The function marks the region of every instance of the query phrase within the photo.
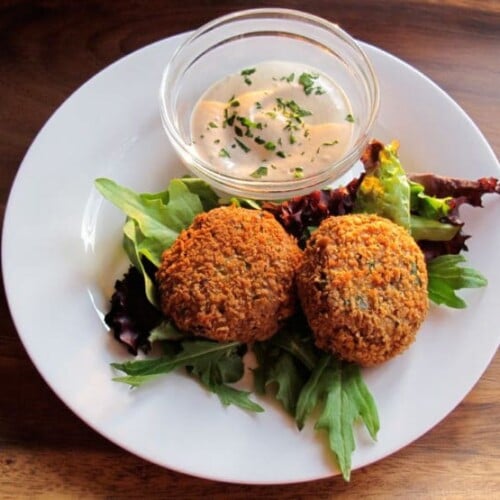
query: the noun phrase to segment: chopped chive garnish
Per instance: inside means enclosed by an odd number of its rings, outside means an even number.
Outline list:
[[[346,115],[345,120],[351,123],[353,123],[355,121],[353,115],[349,113],[349,114]]]
[[[234,127],[235,132],[238,137],[242,137],[243,136],[243,132],[241,128],[237,126]]]
[[[248,128],[256,128],[258,127],[258,123],[254,122],[253,121],[246,117],[244,117],[238,116],[237,119],[242,125]]]
[[[299,84],[302,85],[305,94],[310,95],[314,91],[316,95],[320,95],[326,93],[325,89],[318,85],[314,86],[319,76],[318,74],[306,73],[302,73],[299,78]]]
[[[264,144],[264,148],[267,150],[272,151],[276,149],[276,145],[273,142],[269,141]]]
[[[320,146],[333,146],[339,143],[338,139],[333,141],[321,143],[323,144]]]
[[[294,172],[294,178],[299,179],[304,177],[303,167],[298,167],[296,169],[295,167],[293,174]]]
[[[266,141],[259,136],[257,136],[254,140],[257,144],[261,145],[265,143]]]
[[[294,135],[292,134],[290,134],[289,139],[290,144],[294,144],[296,143],[296,139]]]
[[[261,166],[255,170],[250,176],[254,178],[260,178],[268,175],[268,167],[264,166]]]
[[[277,113],[273,112],[269,111],[270,112],[266,112],[266,115],[273,119],[275,119],[277,115],[275,114]]]
[[[262,109],[262,104],[260,102],[256,102],[255,105],[256,109]]]
[[[284,152],[282,151],[278,151],[276,154],[277,156],[281,158],[285,158],[286,156]]]
[[[212,122],[208,122],[210,123],[208,124],[210,128],[218,128],[218,126],[215,122],[211,121]]]
[[[229,158],[230,156],[229,152],[224,148],[222,148],[219,152],[219,157],[225,157]]]
[[[251,78],[250,80],[249,75],[252,75],[257,70],[254,68],[249,68],[241,71],[241,76],[245,77],[244,78],[244,82],[248,85],[251,85],[252,83]]]
[[[287,77],[286,76],[286,81],[289,83],[293,82],[295,75],[296,74],[292,73]]]
[[[236,107],[240,106],[240,102],[237,100],[233,100],[230,102],[230,106],[232,107]]]
[[[235,139],[235,140],[239,147],[246,153],[248,153],[250,150],[251,149],[242,142],[236,138]]]

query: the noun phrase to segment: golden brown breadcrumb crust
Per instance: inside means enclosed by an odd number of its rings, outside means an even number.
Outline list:
[[[301,261],[302,253],[295,242],[269,213],[236,207],[221,207],[198,215],[190,228],[182,232],[172,246],[163,253],[161,265],[157,273],[157,277],[162,311],[181,330],[219,341],[232,341],[249,342],[265,340],[275,334],[283,321],[295,312],[295,273]]]
[[[428,311],[427,272],[423,255],[417,244],[405,229],[388,220],[375,215],[358,214],[327,218],[311,238],[304,253],[304,260],[297,277],[297,287],[302,306],[315,336],[316,345],[323,350],[334,353],[346,360],[358,363],[364,366],[374,365],[385,361],[406,349],[412,342]]]

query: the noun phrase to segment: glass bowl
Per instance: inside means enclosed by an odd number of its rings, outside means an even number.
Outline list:
[[[358,160],[370,137],[370,132],[377,115],[379,103],[379,91],[377,79],[371,64],[364,52],[352,37],[335,24],[316,16],[294,10],[273,8],[240,11],[218,18],[201,27],[179,46],[164,71],[160,91],[160,102],[162,122],[167,135],[184,163],[192,173],[204,179],[215,188],[229,194],[256,199],[283,199],[302,194],[324,187],[348,171]],[[350,111],[345,118],[351,123],[350,137],[340,157],[321,167],[307,170],[296,165],[300,175],[248,175],[248,171],[243,172],[234,165],[227,169],[217,166],[200,153],[191,129],[193,112],[196,105],[209,88],[233,74],[242,74],[242,70],[271,61],[277,61],[310,67],[334,81],[350,102]]]

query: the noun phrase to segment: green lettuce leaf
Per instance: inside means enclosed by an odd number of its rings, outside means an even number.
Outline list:
[[[139,194],[106,178],[100,178],[95,181],[96,187],[103,196],[123,211],[127,217],[123,230],[124,232],[123,247],[131,263],[141,271],[144,277],[146,296],[153,305],[157,305],[156,292],[153,280],[144,264],[144,258],[155,267],[159,267],[163,251],[171,246],[182,230],[190,226],[195,216],[202,212],[215,207],[218,201],[218,197],[208,184],[200,179],[190,178],[174,179],[170,182],[166,191],[151,194],[147,193]]]
[[[463,263],[467,260],[461,255],[443,255],[433,259],[427,264],[428,278],[428,293],[430,300],[437,304],[444,304],[450,307],[457,308],[465,308],[466,304],[464,300],[455,294],[455,290],[466,288],[477,288],[487,286],[487,279],[479,272],[471,268],[465,267],[460,267],[459,264]]]
[[[452,224],[439,222],[438,220],[431,219],[416,215],[410,215],[410,228],[412,237],[417,241],[421,240],[436,241],[450,241],[460,230],[461,226]]]
[[[452,197],[439,198],[425,194],[423,185],[409,180],[410,190],[410,208],[413,213],[418,213],[419,215],[428,219],[438,220],[449,215],[451,208],[449,201],[452,200]]]
[[[379,154],[379,160],[374,168],[367,171],[357,191],[354,207],[354,213],[373,213],[387,218],[409,230],[410,226],[410,187],[408,179],[397,155],[398,143],[395,141],[383,147]]]
[[[219,197],[212,187],[200,178],[192,177],[183,177],[181,180],[189,190],[192,193],[198,196],[203,206],[204,211],[208,211],[219,206]]]

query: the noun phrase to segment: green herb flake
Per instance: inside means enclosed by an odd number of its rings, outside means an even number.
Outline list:
[[[276,152],[276,155],[279,157],[284,159],[285,157],[286,159],[286,156],[284,152],[283,151],[280,151]]]
[[[265,166],[261,166],[255,170],[250,176],[257,179],[260,178],[264,177],[268,175],[268,167]]]
[[[254,140],[257,144],[261,145],[266,143],[266,141],[259,136],[257,136]]]
[[[230,102],[230,106],[233,107],[238,107],[240,106],[240,102],[238,100],[234,100]]]
[[[293,174],[294,178],[299,179],[303,178],[304,176],[304,171],[302,167],[296,167],[293,172]]]
[[[208,126],[211,128],[218,128],[218,126],[215,122],[211,121],[212,122],[209,122]]]
[[[241,141],[236,138],[235,137],[235,141],[242,150],[246,153],[248,153],[250,150],[251,149],[247,146]]]
[[[346,115],[345,120],[348,122],[353,123],[355,121],[353,115],[349,113],[349,114]]]
[[[266,150],[273,151],[276,149],[276,144],[270,141],[269,141],[264,144],[264,147]]]
[[[245,84],[250,85],[252,84],[252,80],[249,77],[249,75],[252,75],[257,70],[254,68],[250,68],[242,70],[240,74],[244,77],[244,80]]]
[[[262,104],[260,102],[256,102],[255,104],[255,108],[259,110],[262,109]]]
[[[303,72],[299,78],[299,84],[303,87],[304,93],[308,96],[313,92],[317,95],[321,95],[327,92],[322,86],[316,85],[316,81],[319,77],[319,74],[307,73]]]
[[[224,157],[229,158],[230,156],[229,152],[224,148],[221,148],[221,149],[218,156],[220,157]]]

